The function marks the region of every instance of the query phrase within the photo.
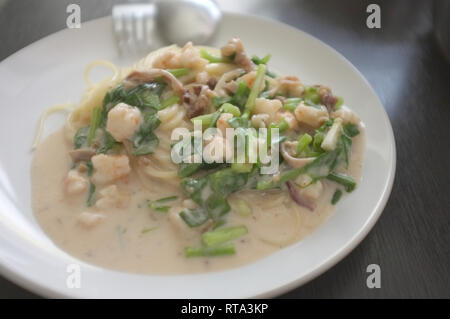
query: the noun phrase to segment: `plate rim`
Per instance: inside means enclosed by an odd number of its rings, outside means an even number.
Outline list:
[[[390,197],[395,179],[397,154],[395,137],[391,122],[385,108],[378,95],[364,75],[342,54],[333,47],[305,31],[291,25],[264,16],[260,16],[253,14],[242,13],[223,10],[222,12],[224,19],[228,16],[233,16],[250,18],[260,20],[266,23],[276,24],[279,27],[287,28],[300,33],[312,40],[317,42],[324,46],[335,54],[360,77],[376,99],[380,106],[382,115],[388,126],[389,145],[391,149],[392,156],[389,160],[390,165],[387,180],[383,181],[384,185],[381,196],[363,225],[349,240],[347,244],[341,247],[325,259],[316,267],[312,271],[301,277],[284,284],[277,285],[270,289],[254,295],[244,296],[244,298],[269,298],[278,296],[291,290],[299,287],[324,273],[341,261],[357,247],[373,228],[376,223],[383,212]],[[21,273],[7,267],[0,261],[0,274],[10,281],[29,291],[41,296],[51,298],[78,298],[75,294],[72,295],[56,289],[40,284],[28,279]],[[24,51],[33,47],[38,43],[63,32],[67,32],[66,27],[29,44],[8,56],[0,62],[0,65],[7,63],[10,59]],[[83,25],[98,23],[102,20],[106,21],[111,19],[111,15],[106,16],[83,22]],[[96,266],[100,268],[104,267]]]

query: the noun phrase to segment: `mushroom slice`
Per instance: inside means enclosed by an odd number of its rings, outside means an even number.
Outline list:
[[[183,84],[173,75],[169,72],[163,69],[158,69],[154,68],[147,71],[134,71],[130,73],[127,77],[124,82],[126,87],[133,87],[143,83],[147,83],[152,81],[160,77],[164,79],[178,95],[179,95],[181,99],[184,93]]]
[[[293,154],[294,154],[297,147],[297,142],[287,141],[282,143],[281,148],[281,153],[285,161],[293,168],[299,168],[304,166],[308,164],[314,160],[316,158],[312,157],[302,158],[297,158],[292,155]]]

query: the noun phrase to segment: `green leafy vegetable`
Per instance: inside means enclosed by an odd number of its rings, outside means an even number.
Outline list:
[[[181,184],[183,192],[196,203],[201,206],[203,205],[202,194],[203,189],[204,189],[208,182],[206,178],[197,178],[199,179],[191,178],[187,178],[183,180]]]
[[[261,58],[257,57],[258,56],[253,56],[251,60],[257,65],[262,64],[266,64],[270,61],[271,57],[271,54],[267,54],[265,57]]]
[[[189,74],[190,70],[187,68],[181,68],[177,69],[172,69],[166,70],[176,77],[181,77]]]
[[[344,186],[347,193],[348,192],[352,192],[356,187],[356,183],[352,177],[344,174],[338,173],[330,173],[327,177],[328,179],[333,181]]]
[[[74,149],[78,149],[86,145],[87,145],[87,138],[90,130],[89,126],[85,126],[87,127],[82,127],[79,129],[77,131],[74,137],[73,143],[74,145]]]
[[[234,192],[244,187],[248,180],[248,174],[234,172],[231,168],[225,168],[209,175],[208,177],[210,184],[211,189],[216,193],[225,196],[225,197]]]
[[[87,144],[88,146],[92,146],[92,143],[95,137],[97,129],[98,129],[100,123],[101,117],[101,109],[98,107],[97,107],[92,110],[92,116],[88,134],[87,139]]]
[[[187,209],[183,211],[180,213],[180,217],[184,220],[187,225],[191,227],[197,227],[204,224],[209,218],[209,217],[205,210],[201,208],[196,208],[198,209]]]
[[[87,205],[88,207],[92,207],[95,203],[96,202],[95,195],[96,187],[94,183],[90,182],[89,188],[87,201]]]
[[[342,191],[338,189],[334,192],[334,193],[331,200],[332,205],[335,205],[340,199],[342,195]]]
[[[265,64],[262,64],[258,65],[256,76],[252,87],[248,98],[245,105],[245,110],[243,116],[243,117],[248,119],[252,112],[257,96],[258,96],[264,82],[265,75],[266,71],[266,66]]]
[[[242,226],[229,227],[211,231],[205,232],[202,236],[202,240],[205,246],[209,247],[221,245],[222,244],[237,238],[247,234],[248,230],[246,226],[242,225]]]
[[[205,208],[208,214],[213,220],[217,220],[222,216],[228,213],[231,209],[225,197],[219,194],[215,193],[212,193],[208,198],[205,203]]]
[[[201,246],[197,247],[186,247],[185,250],[185,256],[189,258],[194,257],[211,257],[228,255],[232,255],[236,253],[234,244],[232,243],[226,243],[226,244],[214,247],[205,247]]]
[[[348,123],[343,126],[343,130],[345,134],[346,135],[351,138],[355,137],[355,136],[359,135],[360,132],[358,128],[355,124],[351,123]]]
[[[230,63],[232,62],[231,59],[225,57],[221,57],[215,56],[207,51],[202,49],[200,52],[201,57],[207,60],[211,63]]]

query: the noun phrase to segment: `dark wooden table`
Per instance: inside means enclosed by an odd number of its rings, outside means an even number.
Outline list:
[[[307,32],[329,44],[351,61],[364,75],[374,88],[386,108],[393,126],[397,149],[397,172],[392,194],[380,219],[371,232],[357,248],[333,268],[311,282],[286,294],[281,298],[450,298],[450,122],[450,63],[446,60],[436,44],[433,36],[433,1],[421,1],[403,0],[396,1],[322,0],[299,1],[289,0],[226,0],[221,2],[224,9],[251,13],[272,18],[294,26]],[[0,0],[0,61],[28,44],[65,27],[66,17],[66,8],[69,3],[77,3],[81,5],[82,22],[107,15],[114,3],[123,1],[93,0]],[[0,298],[32,298],[36,296],[0,277]],[[366,25],[366,8],[369,3],[378,3],[381,8],[381,29],[369,29]],[[368,289],[366,285],[366,267],[370,264],[379,264],[381,268],[381,289]]]

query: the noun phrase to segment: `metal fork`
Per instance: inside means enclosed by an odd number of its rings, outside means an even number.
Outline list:
[[[113,7],[112,15],[113,19],[113,28],[120,55],[124,55],[143,54],[165,45],[175,43],[183,46],[187,41],[192,41],[196,44],[202,44],[208,41],[214,35],[222,17],[221,12],[214,0],[166,0],[150,3],[117,5]]]

